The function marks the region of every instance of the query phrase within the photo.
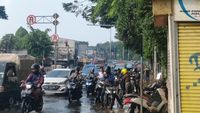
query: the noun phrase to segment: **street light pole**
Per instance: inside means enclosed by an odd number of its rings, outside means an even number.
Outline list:
[[[110,59],[112,59],[112,42],[111,38],[112,34],[112,29],[111,28],[113,27],[110,27]]]
[[[112,33],[112,27],[115,25],[107,24],[98,25],[94,24],[86,24],[89,26],[100,26],[109,27],[110,31],[110,55],[109,53],[110,60],[112,57],[112,39],[111,41]]]

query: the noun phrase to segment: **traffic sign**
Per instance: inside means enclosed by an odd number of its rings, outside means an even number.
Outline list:
[[[53,23],[55,26],[59,24],[59,21],[58,20],[54,20]]]
[[[60,37],[56,34],[53,34],[51,37],[51,41],[55,43],[58,42],[59,38]]]
[[[54,19],[56,19],[60,16],[56,13],[54,13],[53,16]]]
[[[27,18],[27,24],[32,25],[36,23],[36,16],[32,15],[29,15]]]

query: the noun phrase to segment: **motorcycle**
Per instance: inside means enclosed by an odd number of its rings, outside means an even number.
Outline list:
[[[72,100],[76,100],[79,101],[79,100],[82,96],[82,89],[80,85],[76,83],[71,81],[72,82],[69,82],[67,86],[68,90],[68,99],[70,104],[72,101]]]
[[[100,103],[100,102],[101,98],[100,100],[102,92],[104,86],[104,82],[100,80],[98,82],[97,80],[96,89],[95,87],[96,95],[96,103]]]
[[[166,88],[167,87],[165,87],[159,86],[161,87],[158,87],[154,88],[156,87],[148,88],[144,89],[144,94],[142,98],[139,95],[135,94],[129,94],[125,95],[124,103],[125,105],[129,104],[129,108],[127,112],[128,113],[135,113],[136,108],[137,109],[140,109],[141,104],[142,105],[143,109],[143,113],[167,113],[167,103],[166,90],[165,92]],[[155,84],[153,85],[158,86],[158,84]],[[143,104],[140,103],[142,103],[143,100]]]
[[[34,94],[33,90],[37,89],[35,88],[37,87],[30,83],[21,83],[24,85],[21,85],[22,90],[21,93],[21,97],[22,101],[21,106],[21,113],[28,113],[35,110],[37,112],[41,112],[43,107],[43,94],[41,91],[41,95],[37,96]]]
[[[87,98],[90,94],[91,92],[93,96],[94,94],[94,92],[95,86],[93,78],[89,78],[91,79],[87,79],[86,82],[86,86]]]
[[[112,109],[115,101],[116,95],[116,88],[113,86],[106,86],[105,91],[104,97],[103,106],[109,106],[110,109]]]

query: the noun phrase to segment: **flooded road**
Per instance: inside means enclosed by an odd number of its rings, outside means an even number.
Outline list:
[[[44,96],[44,105],[42,113],[125,113],[125,111],[123,109],[117,108],[117,105],[114,106],[113,110],[106,109],[101,107],[100,105],[96,104],[95,105],[95,101],[94,97],[91,97],[87,98],[85,92],[79,102],[75,101],[73,101],[70,105],[67,98],[68,97],[63,96],[51,95]],[[20,113],[20,109],[19,108],[15,108],[13,109],[9,109],[1,110],[0,113]],[[33,113],[37,113],[35,112],[30,112]]]

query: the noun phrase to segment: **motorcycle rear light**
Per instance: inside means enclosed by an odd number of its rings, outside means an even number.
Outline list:
[[[125,105],[131,103],[131,98],[129,97],[130,98],[125,98],[123,102]]]
[[[0,92],[4,92],[4,86],[0,86]]]

